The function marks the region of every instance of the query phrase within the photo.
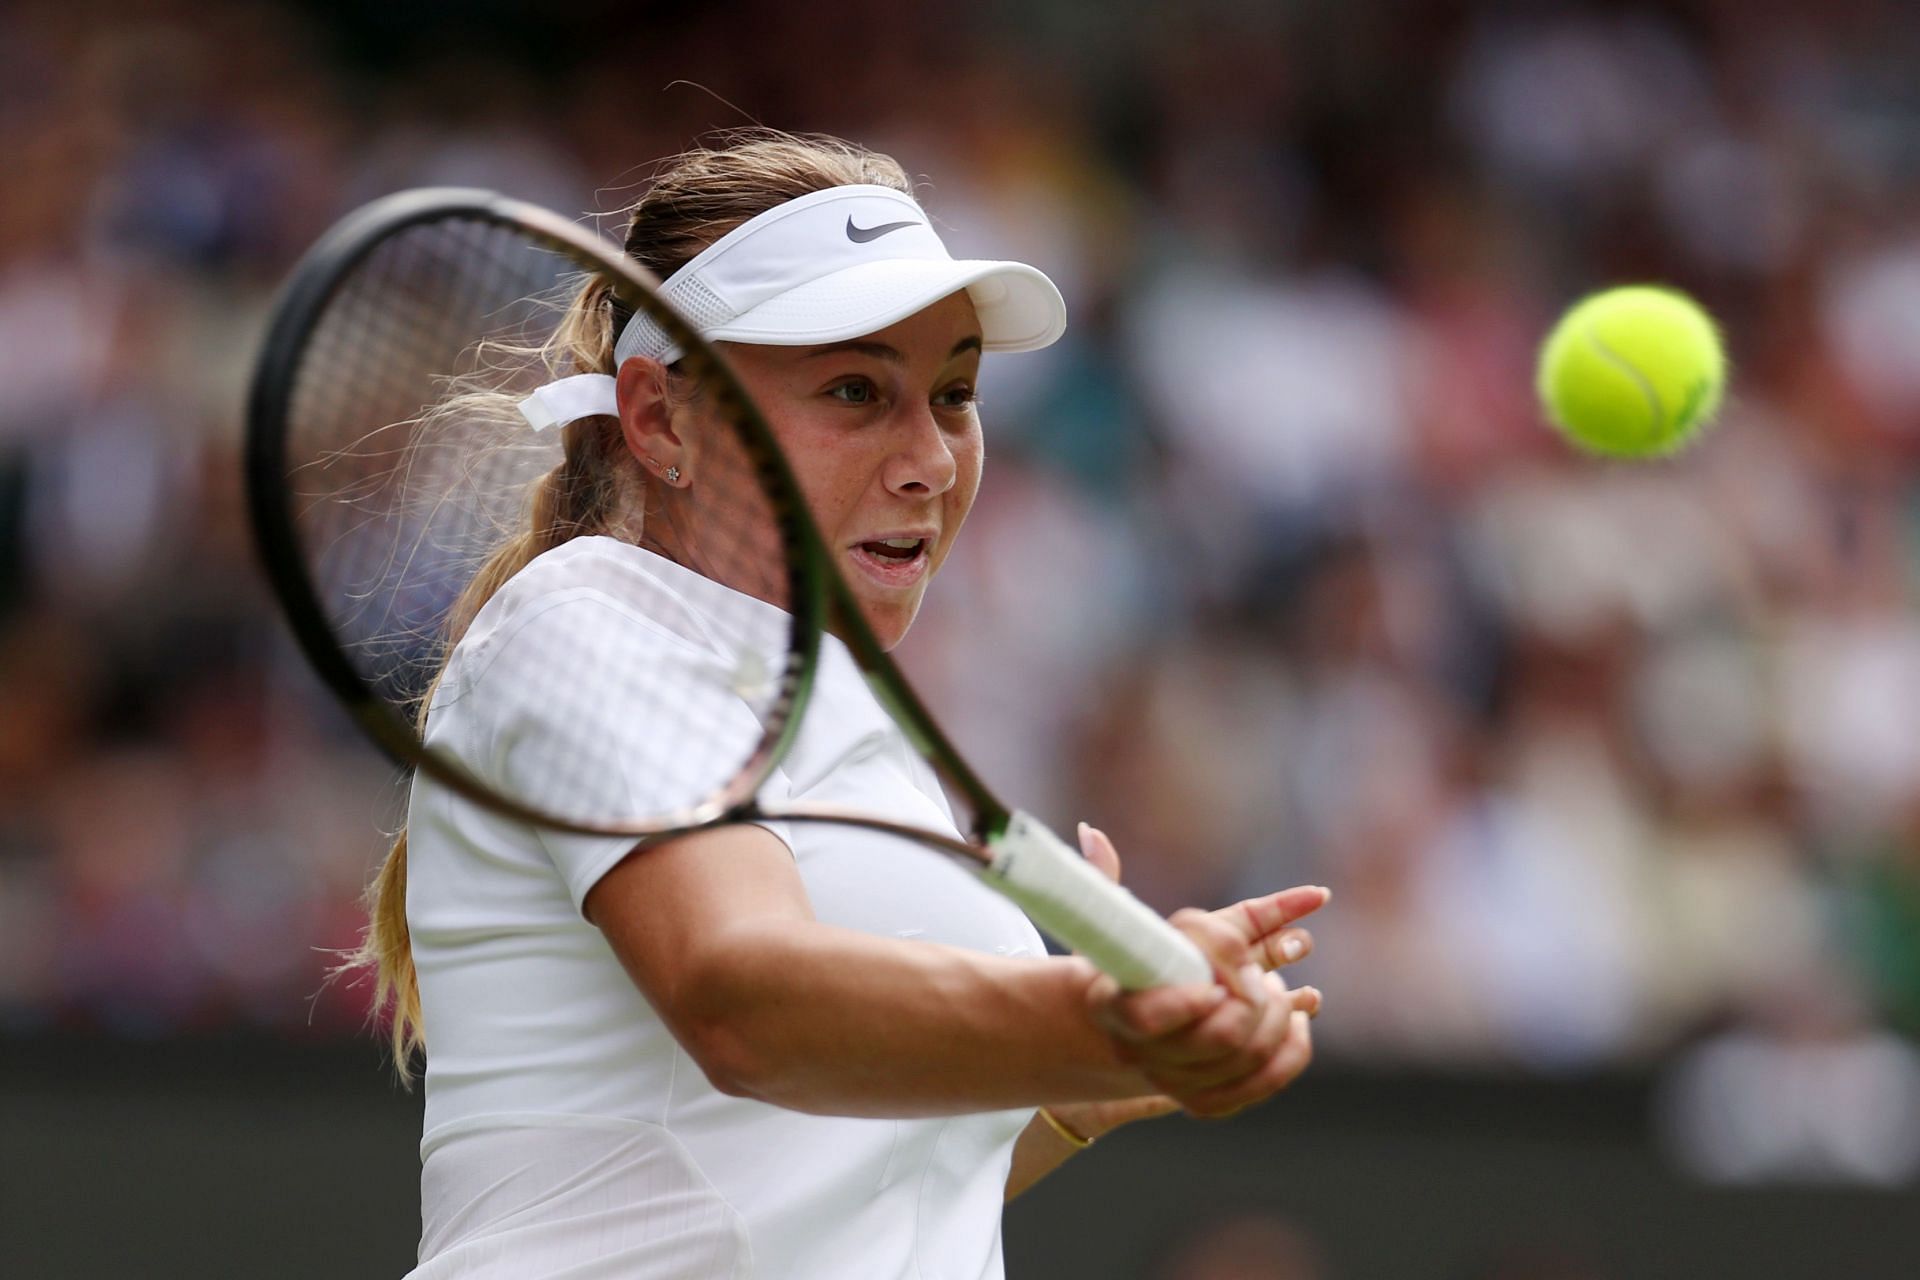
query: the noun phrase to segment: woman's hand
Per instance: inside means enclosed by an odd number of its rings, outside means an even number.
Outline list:
[[[1171,920],[1213,960],[1219,985],[1209,997],[1183,987],[1125,994],[1109,977],[1098,980],[1087,993],[1096,1019],[1126,1056],[1162,1093],[1117,1101],[1054,1105],[1048,1109],[1073,1132],[1092,1139],[1122,1124],[1185,1109],[1196,1115],[1224,1116],[1265,1098],[1290,1084],[1312,1060],[1309,1019],[1319,1011],[1322,995],[1311,986],[1290,991],[1275,970],[1310,953],[1313,937],[1293,923],[1325,905],[1331,894],[1320,886],[1302,886],[1243,901],[1214,912],[1182,911]],[[1104,834],[1082,824],[1081,850],[1100,871],[1119,881],[1118,853]]]

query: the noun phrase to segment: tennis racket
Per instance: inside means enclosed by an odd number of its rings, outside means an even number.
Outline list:
[[[773,433],[723,358],[661,295],[651,275],[605,240],[548,211],[485,191],[426,188],[385,197],[344,218],[300,261],[277,303],[251,385],[245,459],[251,521],[272,587],[307,658],[366,734],[399,761],[493,812],[558,831],[649,840],[742,821],[826,822],[887,832],[964,860],[1048,932],[1130,988],[1208,980],[1212,968],[1189,940],[1030,816],[1003,805],[966,764],[874,637],[826,549]],[[603,756],[556,753],[507,791],[429,741],[420,709],[445,652],[449,612],[461,590],[508,531],[526,527],[528,489],[564,460],[558,432],[534,434],[523,420],[489,410],[576,371],[552,340],[571,302],[596,284],[607,293],[612,325],[640,315],[659,327],[682,353],[674,367],[715,425],[703,440],[698,479],[726,526],[702,531],[700,573],[725,583],[711,627],[738,645],[739,663],[709,680],[672,664],[611,662],[592,652],[554,653],[547,685],[522,692],[560,715],[615,694],[688,747],[649,789],[651,812],[625,812],[588,773],[614,766]],[[862,813],[799,804],[762,808],[760,790],[796,739],[829,633],[842,642],[882,704],[967,813],[971,839]],[[566,431],[616,430],[605,418],[573,422]]]

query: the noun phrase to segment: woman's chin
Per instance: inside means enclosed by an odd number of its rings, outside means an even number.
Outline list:
[[[891,650],[903,640],[917,615],[923,595],[919,590],[906,596],[886,599],[859,598],[863,618],[874,635],[882,650]]]
[[[851,549],[841,567],[843,580],[859,607],[863,618],[883,650],[890,650],[902,641],[917,616],[936,565],[936,558],[925,553],[903,560],[877,555],[864,546]]]

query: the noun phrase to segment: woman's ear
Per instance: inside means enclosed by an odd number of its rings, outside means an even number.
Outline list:
[[[616,376],[620,423],[626,445],[648,474],[674,487],[683,484],[690,462],[686,436],[679,430],[675,420],[676,410],[669,371],[656,359],[638,356],[623,361]]]

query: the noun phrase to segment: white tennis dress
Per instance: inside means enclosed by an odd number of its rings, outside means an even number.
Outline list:
[[[1000,1214],[1013,1141],[1032,1115],[1030,1108],[920,1121],[812,1116],[717,1092],[642,996],[580,907],[592,885],[628,852],[631,841],[560,836],[499,819],[423,778],[415,782],[410,809],[408,915],[428,1043],[419,1280],[653,1280],[657,1278],[1002,1277]],[[486,778],[511,784],[590,734],[610,765],[583,785],[626,789],[643,812],[650,768],[696,747],[648,734],[643,709],[622,705],[618,680],[576,682],[597,691],[593,701],[559,708],[541,691],[559,651],[617,672],[622,662],[738,663],[711,617],[738,612],[742,596],[649,552],[607,537],[578,538],[536,559],[488,603],[453,654],[429,719],[428,738]],[[1007,955],[1042,954],[1042,942],[1022,913],[946,858],[894,838],[811,824],[769,825],[791,848],[815,913],[822,921],[883,936],[923,939]],[[950,831],[954,822],[935,777],[876,703],[842,644],[828,638],[815,692],[796,745],[768,783],[768,798],[835,802]]]

